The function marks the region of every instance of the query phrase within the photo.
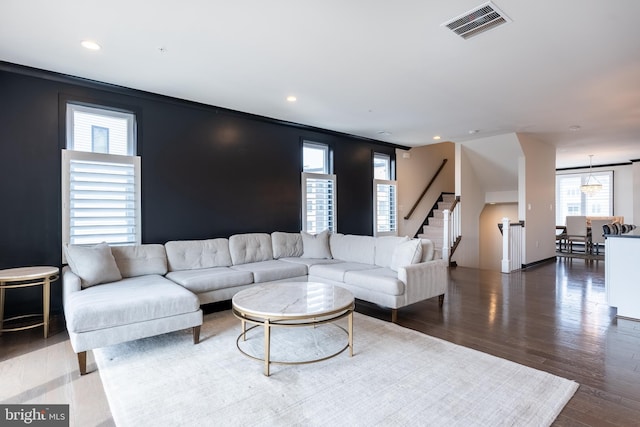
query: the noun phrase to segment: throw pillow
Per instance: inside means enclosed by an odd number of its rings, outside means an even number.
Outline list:
[[[330,250],[329,241],[330,232],[326,230],[322,232],[314,235],[301,231],[302,243],[303,249],[302,258],[331,259],[332,255]]]
[[[114,282],[123,279],[108,244],[104,242],[94,246],[67,245],[65,248],[68,265],[75,274],[80,277],[82,289],[88,287],[102,283]]]
[[[391,262],[390,268],[395,271],[405,266],[418,263],[421,261],[422,253],[422,245],[420,239],[412,239],[412,240],[399,244],[394,251]]]

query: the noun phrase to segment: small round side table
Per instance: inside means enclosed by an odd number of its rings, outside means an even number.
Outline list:
[[[50,293],[50,283],[58,279],[59,271],[58,267],[46,266],[38,266],[36,267],[23,267],[0,270],[0,333],[7,332],[24,330],[42,326],[44,327],[44,337],[47,338],[49,327]],[[33,286],[42,286],[43,298],[43,314],[27,314],[4,319],[4,310],[5,290],[8,289],[30,287]],[[38,318],[42,316],[42,321],[28,324],[21,326],[9,328],[4,328],[4,323],[32,317]]]

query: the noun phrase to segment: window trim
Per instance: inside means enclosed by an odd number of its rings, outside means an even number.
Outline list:
[[[332,148],[327,144],[305,140],[303,140],[302,145],[302,171],[306,173],[319,173],[317,172],[313,172],[305,171],[304,158],[304,149],[307,147],[313,149],[318,149],[324,151],[324,168],[322,173],[327,174],[333,174]]]
[[[559,180],[563,177],[570,178],[580,178],[581,184],[584,184],[590,175],[596,177],[605,175],[609,177],[609,194],[607,204],[608,204],[609,214],[603,213],[590,213],[586,211],[588,200],[593,196],[588,196],[580,192],[579,186],[575,188],[580,197],[579,202],[579,213],[567,213],[567,215],[602,216],[614,216],[614,181],[615,175],[613,170],[608,169],[604,170],[586,170],[583,172],[556,173],[555,192],[556,211],[555,220],[562,226],[566,220],[566,215],[562,214],[562,209],[563,196],[565,199],[565,206],[576,205],[579,201],[573,201],[569,204],[565,196],[560,194]]]
[[[127,155],[131,156],[135,156],[138,150],[137,143],[137,126],[138,114],[133,111],[115,108],[96,104],[92,104],[67,100],[65,110],[65,122],[66,128],[64,145],[63,148],[76,151],[74,147],[74,113],[75,111],[102,116],[107,116],[115,118],[123,119],[127,121]]]
[[[383,153],[374,152],[372,162],[374,179],[382,179],[391,180],[395,179],[395,175],[393,171],[393,163],[391,155]],[[388,172],[386,178],[375,178],[375,163],[376,159],[380,159],[384,160],[387,164],[387,168]]]

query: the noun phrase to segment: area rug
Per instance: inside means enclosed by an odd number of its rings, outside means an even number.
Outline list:
[[[575,382],[454,344],[390,323],[356,313],[354,320],[354,356],[349,358],[348,350],[326,361],[302,365],[272,365],[270,377],[263,375],[263,364],[241,354],[235,346],[241,323],[229,311],[205,315],[200,344],[192,345],[190,331],[182,331],[116,345],[94,351],[95,357],[115,422],[119,426],[317,426],[409,426],[549,426],[579,387]],[[274,358],[310,358],[323,355],[332,346],[339,349],[346,339],[343,331],[332,325],[318,328],[282,328],[273,334],[272,349]],[[259,352],[264,341],[260,329],[249,334],[245,350]]]

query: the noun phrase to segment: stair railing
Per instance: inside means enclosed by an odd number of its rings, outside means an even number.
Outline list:
[[[443,237],[442,258],[448,262],[453,254],[461,236],[460,197],[457,196],[450,209],[445,209],[443,212],[444,223],[443,232]]]
[[[404,218],[405,220],[409,219],[414,211],[420,203],[440,173],[449,159],[444,158],[442,163],[421,194],[410,210]]]

